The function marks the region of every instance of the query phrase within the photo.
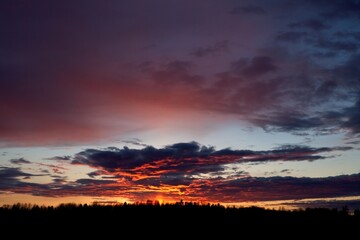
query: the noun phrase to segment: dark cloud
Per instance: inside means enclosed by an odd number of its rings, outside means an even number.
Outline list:
[[[40,196],[46,196],[53,197],[78,195],[80,190],[82,195],[89,196],[107,196],[112,197],[117,196],[126,197],[134,201],[139,201],[147,199],[154,199],[159,192],[163,197],[175,199],[194,200],[200,200],[207,195],[207,201],[214,202],[229,202],[254,201],[281,200],[297,200],[309,198],[328,198],[350,196],[356,196],[360,194],[360,175],[358,174],[319,178],[271,177],[240,177],[236,179],[217,178],[205,179],[194,179],[174,177],[174,178],[164,176],[159,179],[154,178],[142,179],[124,184],[116,180],[79,179],[73,182],[68,181],[56,180],[50,184],[25,183],[20,180],[8,181],[0,183],[0,190],[5,191],[11,190],[16,193],[25,193]],[[24,175],[22,173],[14,172],[9,175],[14,176]]]
[[[24,164],[30,164],[31,162],[27,160],[23,159],[25,158],[20,158],[18,159],[11,159],[10,161],[11,163],[19,165]]]
[[[18,177],[30,177],[35,175],[23,172],[18,168],[12,168],[0,167],[0,180],[1,178],[3,183],[4,181],[14,179]]]
[[[330,51],[326,52],[318,52],[313,54],[314,57],[326,59],[329,58],[333,58],[337,56],[337,53],[335,52]]]
[[[116,181],[114,180],[104,180],[88,179],[80,179],[76,180],[76,183],[80,183],[78,184],[82,185],[90,186],[95,185],[100,185],[105,184],[116,183]]]
[[[184,172],[195,170],[195,166],[205,165],[207,167],[205,163],[200,163],[197,158],[204,158],[215,151],[210,147],[200,146],[198,143],[193,142],[189,143],[179,143],[167,146],[163,148],[159,149],[149,146],[142,149],[130,149],[126,147],[122,149],[113,148],[108,150],[103,150],[89,149],[79,153],[74,157],[73,164],[81,164],[99,168],[112,173],[116,172],[117,170],[126,171],[136,177],[138,173],[144,175],[148,174],[153,175],[158,175],[163,172],[181,171]]]
[[[343,38],[352,38],[358,41],[360,41],[360,32],[338,32],[334,33],[335,38],[336,37]]]
[[[42,174],[32,174],[24,172],[19,168],[0,167],[0,190],[11,191],[15,190],[16,191],[18,187],[20,189],[19,190],[28,186],[36,186],[36,184],[31,183],[23,182],[19,179],[29,179],[34,176],[45,176]]]
[[[331,117],[337,120],[339,126],[349,130],[349,132],[356,135],[356,134],[360,133],[360,123],[359,119],[360,105],[360,93],[358,87],[360,80],[359,76],[360,72],[359,63],[360,65],[360,54],[354,54],[350,59],[343,64],[333,69],[334,78],[341,79],[344,87],[348,88],[347,96],[352,100],[352,104],[337,111],[329,115],[325,116],[329,118]]]
[[[359,73],[357,55],[359,36],[359,29],[348,19],[338,20],[328,14],[337,12],[352,18],[358,13],[359,5],[356,1],[309,1],[287,4],[282,1],[269,3],[245,1],[231,10],[231,14],[243,14],[240,18],[231,16],[225,11],[233,6],[230,1],[213,1],[206,7],[201,1],[191,4],[175,1],[155,0],[151,3],[142,0],[137,3],[130,1],[111,1],[107,4],[101,4],[97,1],[75,2],[21,3],[17,1],[3,1],[0,9],[7,9],[0,17],[0,30],[7,37],[0,40],[0,77],[1,81],[0,98],[0,142],[6,146],[23,145],[66,145],[95,143],[137,130],[154,128],[160,117],[165,124],[176,121],[173,113],[190,112],[181,116],[181,122],[192,123],[195,113],[201,115],[205,113],[229,117],[271,130],[280,131],[291,131],[322,130],[326,128],[341,129],[344,125],[351,133],[356,120],[332,122],[323,115],[330,110],[345,114],[343,118],[354,115],[356,98],[350,98],[354,89],[350,85],[357,86]],[[345,107],[332,107],[340,100],[346,102]],[[53,160],[72,160],[64,155]],[[299,113],[293,113],[293,109],[299,109]],[[216,58],[206,57],[215,54]]]
[[[242,6],[235,7],[228,13],[233,14],[247,14],[262,15],[267,13],[267,11],[263,8],[259,6],[253,5],[244,5]]]
[[[55,175],[50,175],[51,179],[52,177],[52,182],[51,184],[59,185],[62,184],[66,184],[67,182],[68,177],[66,176],[54,174]]]
[[[292,207],[305,209],[306,208],[324,208],[333,209],[335,208],[340,210],[344,208],[346,206],[349,210],[351,209],[355,210],[356,209],[360,209],[360,200],[348,200],[332,199],[330,200],[319,200],[297,201],[293,202],[283,203],[283,205],[291,206]]]
[[[277,35],[276,38],[277,40],[287,42],[296,43],[302,40],[309,35],[308,34],[307,32],[298,32],[292,31],[290,32],[283,32]]]
[[[71,160],[71,156],[54,156],[56,157],[47,158],[47,160],[64,161],[68,161]]]
[[[327,8],[320,14],[326,19],[339,19],[352,18],[354,17],[359,18],[360,8],[360,3],[356,0],[347,0],[343,1],[339,0],[331,1],[331,3],[324,1],[318,0],[313,2],[313,4],[317,4],[321,7],[325,6]]]
[[[94,171],[87,174],[89,177],[93,178],[97,176],[105,175],[108,173],[106,171],[100,170],[96,170],[98,171]]]
[[[162,185],[175,186],[173,187],[182,186],[188,186],[192,183],[193,179],[194,178],[184,176],[183,174],[169,173],[171,174],[166,174],[162,175],[159,177],[152,177],[136,180],[133,182],[137,185],[144,186],[150,186],[161,187]]]
[[[333,69],[334,76],[337,78],[341,79],[345,87],[354,86],[358,86],[358,85],[360,81],[360,70],[359,66],[360,62],[360,54],[354,54],[344,63],[340,65]],[[350,90],[349,88],[348,94],[352,94],[351,88]],[[357,99],[355,99],[354,103],[355,103]]]
[[[329,40],[329,39],[320,38],[314,45],[320,48],[332,51],[339,51],[356,52],[359,46],[359,44],[354,42],[348,41]]]
[[[146,147],[142,149],[130,149],[126,147],[122,149],[112,147],[100,150],[94,149],[89,149],[79,153],[74,156],[73,164],[87,165],[98,170],[88,174],[90,178],[84,178],[71,181],[62,175],[51,175],[52,182],[46,184],[26,182],[22,180],[35,176],[43,176],[23,172],[18,168],[0,168],[0,190],[50,197],[71,196],[79,195],[92,196],[118,196],[125,197],[133,201],[153,198],[160,193],[163,197],[173,199],[200,200],[206,195],[208,201],[223,202],[278,200],[348,196],[360,194],[360,174],[321,178],[269,177],[252,177],[246,172],[240,169],[228,166],[228,164],[256,162],[283,161],[310,161],[325,158],[324,153],[352,150],[352,147],[315,148],[306,146],[294,145],[284,145],[272,150],[264,151],[239,150],[225,149],[217,150],[212,147],[203,146],[195,142],[171,144],[162,148]],[[279,174],[287,174],[292,170],[282,169]],[[110,176],[112,179],[94,179],[100,176]]]
[[[319,31],[327,29],[331,28],[330,27],[330,26],[326,24],[322,21],[317,19],[308,19],[308,20],[296,22],[289,24],[289,27],[294,28],[300,28],[309,29],[315,31]]]
[[[195,49],[191,52],[191,56],[192,55],[199,58],[208,56],[209,55],[216,55],[223,52],[228,50],[229,48],[229,41],[227,40],[223,40],[225,41],[216,42],[215,44],[208,46],[204,47],[200,47]]]
[[[359,98],[357,102],[356,102],[354,106],[347,108],[344,112],[344,116],[345,114],[348,118],[348,119],[344,121],[343,125],[344,127],[349,129],[355,134],[359,134],[360,132],[360,95]]]
[[[59,184],[66,183],[66,180],[63,178],[57,178],[55,177],[52,179],[55,184]]]
[[[165,65],[164,69],[151,71],[151,75],[152,79],[158,84],[168,86],[185,85],[190,84],[193,86],[197,86],[203,82],[203,77],[199,75],[193,75],[190,71],[194,64],[189,61],[172,61]]]
[[[245,59],[241,59],[237,61],[232,63],[232,64],[234,71],[239,73],[245,76],[246,77],[254,77],[261,76],[268,73],[276,71],[278,68],[275,64],[272,58],[268,56],[257,56],[249,60]]]
[[[338,84],[336,81],[332,80],[327,80],[329,81],[324,81],[317,89],[315,94],[320,98],[322,97],[326,97],[332,95],[335,89],[337,88]]]
[[[352,175],[346,175],[333,177],[317,178],[305,178],[283,177],[255,178],[246,178],[228,181],[219,181],[215,183],[211,189],[202,184],[199,188],[216,199],[220,199],[222,195],[227,197],[227,201],[232,202],[239,199],[250,199],[253,201],[276,200],[302,199],[307,198],[340,197],[338,196],[355,196],[359,194],[360,180],[360,174],[356,174]],[[216,190],[218,189],[223,189],[220,191]]]
[[[277,149],[266,151],[236,150],[228,149],[215,150],[213,147],[202,146],[194,141],[189,143],[178,143],[161,148],[156,148],[148,146],[142,149],[130,149],[126,147],[122,149],[113,148],[105,150],[89,149],[76,154],[72,163],[84,165],[99,169],[88,174],[91,178],[102,175],[110,175],[134,181],[141,180],[141,182],[156,182],[161,183],[170,181],[174,182],[183,181],[187,181],[192,178],[196,177],[200,174],[209,174],[227,177],[225,172],[227,164],[244,163],[252,162],[259,163],[273,161],[311,161],[328,158],[320,154],[336,151],[345,151],[353,149],[352,147],[314,148],[305,146],[289,145]],[[231,176],[237,172],[230,171],[227,176]]]
[[[360,144],[360,140],[355,140],[357,141],[351,141],[345,143],[347,144],[351,144],[356,145]]]
[[[312,129],[322,128],[325,124],[322,119],[323,118],[309,116],[300,113],[294,112],[290,112],[286,113],[278,113],[273,115],[267,116],[259,116],[250,120],[252,122],[268,131],[279,131],[290,132],[307,130]]]
[[[139,139],[135,139],[137,138],[130,140],[126,140],[122,141],[123,143],[132,144],[132,145],[145,147],[149,145],[142,143],[143,142]]]

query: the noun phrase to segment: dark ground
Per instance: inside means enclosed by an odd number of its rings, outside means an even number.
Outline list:
[[[125,235],[132,234],[127,239],[146,237],[162,236],[169,231],[168,238],[185,237],[192,239],[193,234],[197,236],[235,236],[235,239],[245,239],[244,234],[252,233],[252,236],[272,236],[276,233],[286,236],[290,231],[291,236],[316,236],[334,236],[339,234],[343,237],[348,236],[354,236],[359,237],[360,223],[360,210],[355,210],[354,214],[350,214],[345,206],[342,210],[321,208],[290,211],[280,210],[267,210],[255,207],[245,208],[227,208],[220,205],[199,205],[195,203],[179,204],[149,205],[145,204],[135,205],[130,204],[111,206],[63,204],[57,207],[42,207],[19,204],[0,208],[0,226],[3,232],[10,231],[14,234],[23,234],[23,230],[31,235],[46,232],[57,235],[67,234],[82,234],[87,235],[96,234],[107,235],[116,234]]]

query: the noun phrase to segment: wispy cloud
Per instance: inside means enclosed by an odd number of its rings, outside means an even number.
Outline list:
[[[68,161],[72,159],[71,156],[54,156],[56,157],[47,158],[47,160],[64,161]]]
[[[31,162],[27,160],[23,159],[25,158],[20,158],[18,159],[12,159],[9,161],[13,164],[19,165],[26,164],[30,164]]]
[[[301,21],[289,24],[289,27],[294,28],[302,28],[309,29],[315,31],[319,31],[330,28],[331,27],[324,22],[318,19],[309,19],[307,20]]]
[[[267,13],[267,11],[265,9],[260,6],[252,5],[249,4],[249,5],[238,6],[233,8],[229,13],[232,14],[236,14],[234,15],[241,14],[245,14],[262,15]]]
[[[192,55],[199,58],[204,57],[210,55],[216,55],[229,50],[229,41],[225,40],[224,41],[216,42],[215,44],[203,47],[200,47],[195,49],[191,52],[191,56]]]

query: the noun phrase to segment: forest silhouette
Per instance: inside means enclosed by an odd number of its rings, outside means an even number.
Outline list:
[[[94,230],[117,229],[125,232],[135,227],[139,229],[170,229],[178,231],[191,230],[210,232],[239,229],[243,231],[255,227],[260,229],[264,227],[276,229],[310,229],[322,230],[327,232],[335,230],[348,229],[345,231],[360,229],[360,209],[350,212],[346,206],[341,209],[313,208],[290,210],[273,210],[256,207],[226,207],[219,204],[202,204],[194,202],[182,202],[161,204],[153,201],[143,203],[129,204],[125,203],[121,204],[108,203],[102,204],[97,203],[89,205],[85,204],[61,204],[57,207],[22,204],[6,205],[0,208],[0,226],[4,229],[10,228],[23,229],[38,229],[79,231],[83,229]]]

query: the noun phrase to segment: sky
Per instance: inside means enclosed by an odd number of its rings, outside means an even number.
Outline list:
[[[343,206],[360,207],[360,1],[356,0],[270,0],[100,0],[57,0],[51,1],[1,0],[0,6],[0,205],[20,202],[54,205],[64,202],[89,203],[96,201],[140,202],[149,199],[163,202],[184,201],[196,201],[240,205],[279,206],[294,207]]]

